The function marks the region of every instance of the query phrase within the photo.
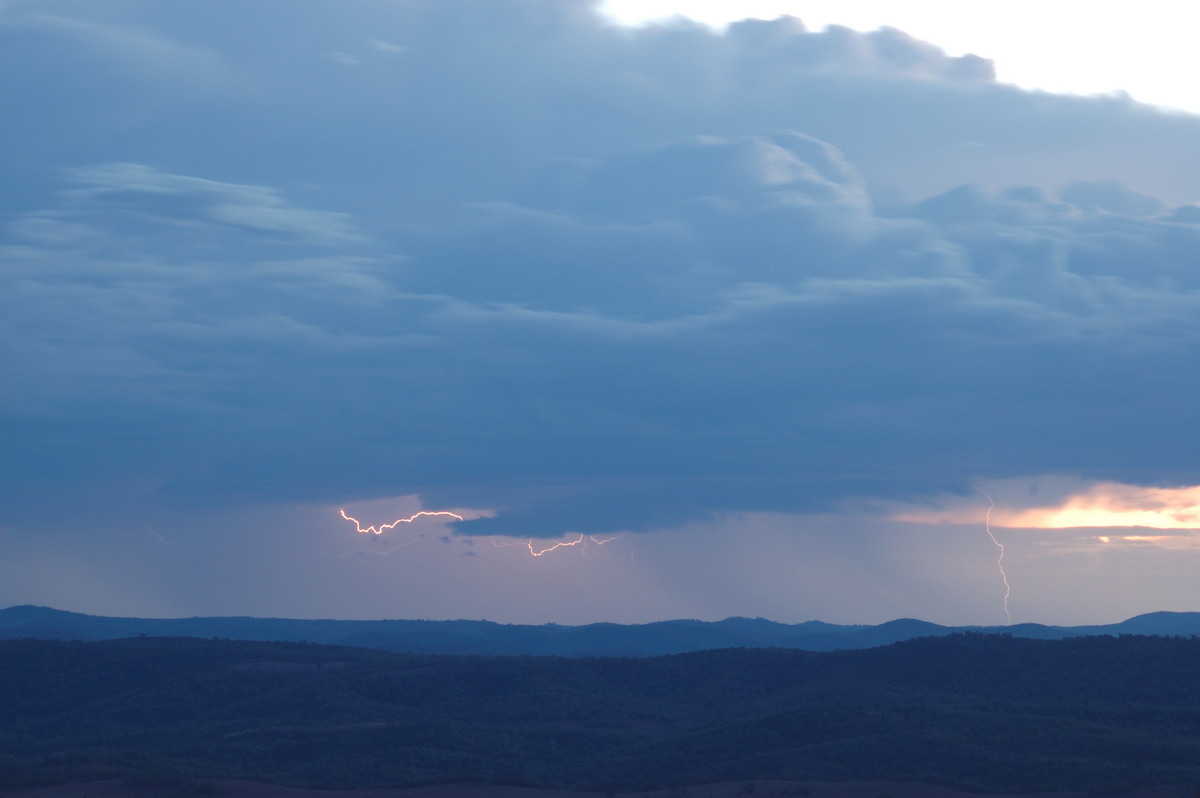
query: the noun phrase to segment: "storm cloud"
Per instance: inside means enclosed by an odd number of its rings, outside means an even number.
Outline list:
[[[458,534],[532,536],[658,530],[732,513],[826,512],[846,505],[969,492],[971,481],[1053,473],[1162,487],[1200,483],[1195,397],[1200,391],[1200,117],[1160,112],[1122,97],[1059,97],[997,84],[985,58],[950,56],[895,29],[808,31],[798,19],[739,22],[722,34],[684,21],[628,30],[604,21],[589,1],[491,0],[319,3],[10,2],[0,14],[5,57],[3,512],[14,527],[147,508],[211,507],[267,501],[342,502],[418,493],[427,505],[485,508],[495,514],[455,525]]]

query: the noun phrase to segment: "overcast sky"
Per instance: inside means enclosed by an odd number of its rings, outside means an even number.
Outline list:
[[[0,7],[2,302],[0,606],[31,602],[98,614],[449,618],[571,623],[741,616],[861,623],[913,616],[944,623],[1109,623],[1144,611],[1200,610],[1200,423],[1200,115],[1142,105],[1129,95],[1063,96],[998,81],[999,64],[888,28],[862,31],[781,17],[712,28],[688,20],[623,27],[586,0],[260,0],[10,0]],[[1087,26],[1056,45],[1068,62]]]

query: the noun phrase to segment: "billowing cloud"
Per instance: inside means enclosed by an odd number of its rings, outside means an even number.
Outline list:
[[[423,509],[472,508],[457,536],[563,540],[633,531],[699,529],[711,519],[762,513],[786,517],[946,494],[972,497],[971,482],[1052,473],[1162,490],[1198,483],[1193,399],[1200,387],[1199,117],[1161,113],[1121,98],[1064,98],[997,85],[986,60],[952,56],[895,30],[810,32],[797,19],[740,22],[722,34],[684,22],[627,30],[603,21],[590,2],[452,0],[288,6],[254,5],[12,1],[0,17],[1,46],[38,91],[7,83],[5,104],[18,119],[4,162],[4,479],[3,513],[14,528],[99,518],[276,501],[338,505],[419,493]],[[1149,495],[1100,492],[1072,511],[1170,514]]]
[[[359,234],[344,214],[293,207],[275,190],[162,173],[144,166],[107,165],[71,170],[57,207],[27,213],[13,221],[14,339],[25,341],[13,361],[22,377],[11,400],[33,418],[92,418],[100,431],[116,418],[210,427],[186,459],[217,455],[210,468],[252,488],[267,469],[282,468],[303,492],[397,485],[502,510],[475,529],[546,535],[658,526],[720,510],[797,509],[854,496],[945,487],[979,474],[1157,468],[1176,479],[1188,465],[1161,449],[1186,424],[1191,371],[1170,366],[1191,358],[1198,310],[1186,261],[1200,251],[1200,228],[1163,218],[1085,209],[1027,188],[999,195],[963,188],[885,216],[874,209],[857,173],[831,145],[794,133],[731,139],[693,139],[571,166],[541,208],[513,202],[466,206],[450,225],[419,228],[391,244]],[[308,454],[273,465],[278,447]]]

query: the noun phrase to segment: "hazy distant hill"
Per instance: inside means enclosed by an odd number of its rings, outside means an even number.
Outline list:
[[[912,619],[900,619],[875,626],[830,624],[814,621],[791,625],[761,619],[731,618],[716,622],[678,620],[636,625],[596,624],[580,626],[540,625],[507,625],[484,621],[379,620],[375,621],[307,620],[237,617],[205,617],[174,619],[121,618],[92,616],[27,605],[0,610],[0,639],[106,640],[141,636],[218,638],[240,640],[308,642],[355,646],[410,653],[590,656],[652,656],[731,647],[776,647],[815,651],[870,648],[925,636],[941,636],[964,631],[1003,634],[1024,638],[1057,639],[1080,636],[1133,634],[1177,636],[1200,635],[1200,613],[1156,612],[1106,626],[1058,627],[1033,624],[985,627],[948,627]]]
[[[979,792],[1114,790],[1131,785],[1189,785],[1193,796],[1200,783],[1200,638],[1097,635],[1049,642],[987,634],[957,634],[856,651],[816,652],[759,648],[724,649],[652,658],[467,656],[402,654],[354,647],[180,638],[139,638],[90,642],[33,640],[0,641],[0,790],[66,780],[123,778],[133,785],[215,776],[247,777],[329,788],[465,782],[530,785],[605,792],[671,788],[677,798],[688,795],[687,785],[776,779],[790,781],[907,781],[950,785]],[[180,788],[178,796],[220,795]]]

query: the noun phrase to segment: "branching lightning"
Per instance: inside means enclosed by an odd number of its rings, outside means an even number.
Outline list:
[[[348,515],[344,509],[340,509],[339,512],[342,518],[355,524],[357,533],[380,535],[385,531],[390,530],[401,524],[410,524],[422,517],[438,517],[445,516],[460,521],[465,520],[463,516],[447,511],[422,511],[406,518],[401,518],[389,523],[364,527],[358,519]]]
[[[996,507],[993,498],[976,485],[975,489],[980,492],[989,503],[985,518],[985,530],[988,536],[999,551],[997,566],[1005,588],[1003,599],[1004,610],[1007,620],[1007,625],[1011,625],[1012,617],[1009,608],[1009,600],[1011,593],[1011,589],[1004,566],[1005,548],[992,532],[990,524],[992,511]]]
[[[524,545],[532,556],[539,557],[561,548],[573,547],[582,545],[585,550],[589,544],[602,546],[617,539],[620,535],[604,538],[589,535],[579,534],[578,539],[558,542],[543,548],[537,548],[534,544],[534,539],[530,538],[525,543],[515,542],[492,542],[496,547],[519,546]]]
[[[541,557],[551,552],[562,548],[579,547],[585,550],[591,545],[602,546],[622,536],[602,537],[580,533],[576,539],[561,541],[541,547],[535,545],[535,539],[499,542],[493,539],[493,545],[497,547],[519,546],[527,548],[532,557]],[[403,524],[410,524],[424,517],[441,517],[459,521],[466,521],[465,517],[450,511],[422,511],[405,518],[400,518],[388,523],[365,526],[356,518],[348,514],[344,508],[339,510],[340,516],[345,520],[354,524],[356,532],[378,536]],[[354,552],[353,554],[368,554],[385,556],[405,546],[410,545],[416,541],[408,541],[383,552]]]
[[[594,536],[585,536],[580,533],[579,539],[572,541],[560,542],[545,548],[539,550],[534,547],[532,538],[526,544],[531,555],[535,557],[540,557],[559,548],[572,547],[582,544],[586,548],[589,542],[601,546],[616,539],[615,537],[609,538],[598,538]]]

